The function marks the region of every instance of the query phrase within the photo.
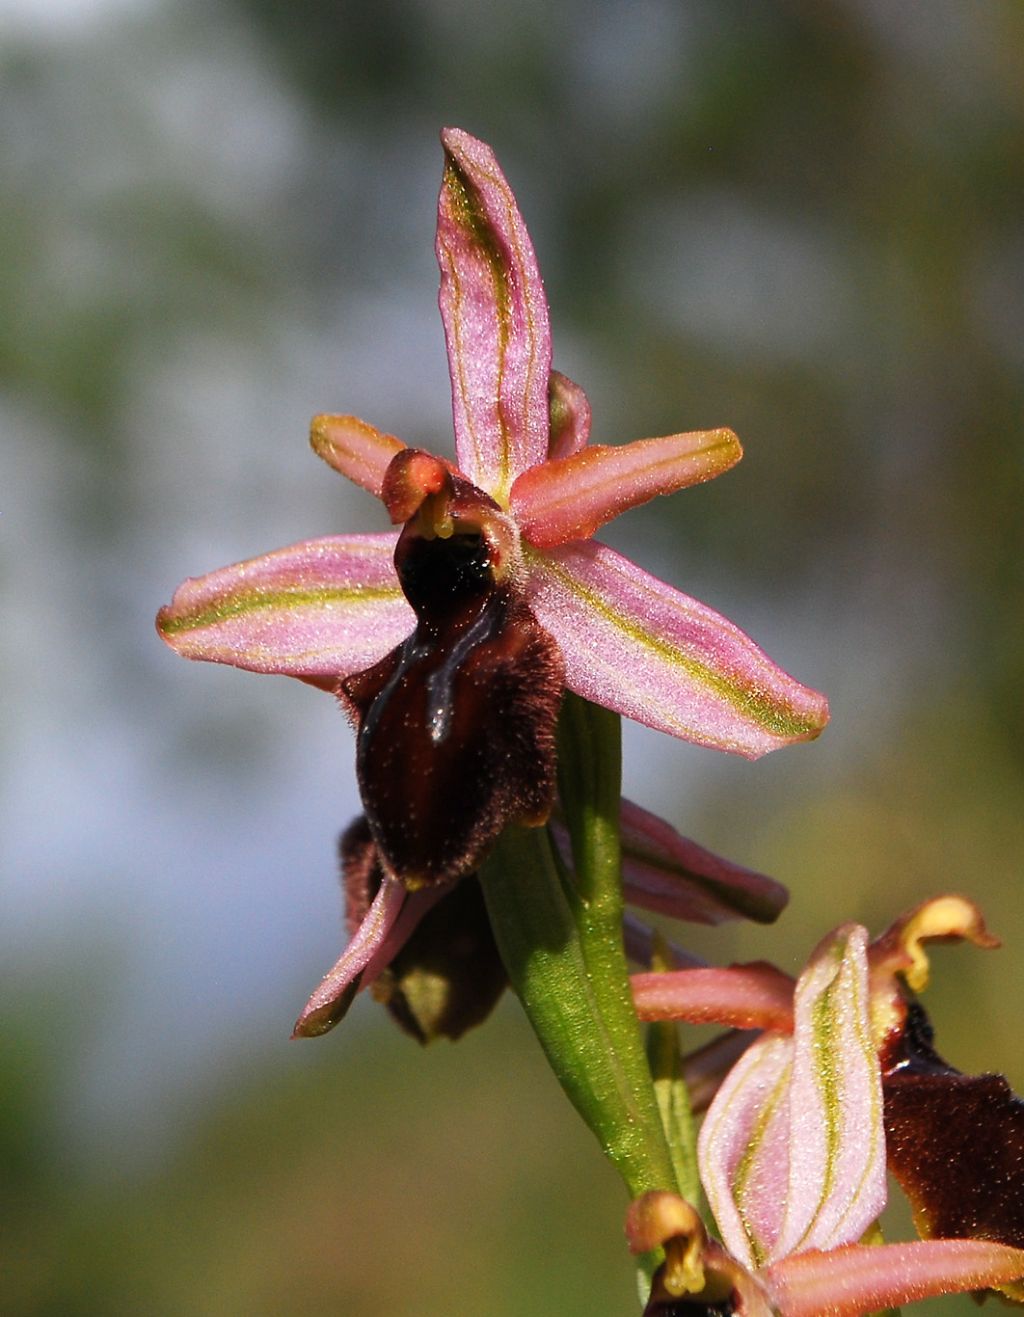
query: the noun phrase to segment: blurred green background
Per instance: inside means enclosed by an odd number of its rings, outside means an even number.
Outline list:
[[[0,1306],[5,1314],[380,1314],[603,1317],[637,1311],[621,1230],[624,1197],[557,1089],[512,1001],[476,1036],[421,1052],[367,999],[329,1039],[290,1045],[290,1021],[341,945],[333,838],[356,810],[348,727],[327,698],[297,684],[179,662],[155,639],[151,616],[182,577],[316,534],[383,528],[378,506],[316,462],[304,438],[314,411],[352,411],[414,443],[446,449],[451,427],[432,247],[441,124],[456,123],[492,142],[518,195],[547,280],[559,366],[588,389],[600,443],[728,423],[746,443],[745,461],[724,479],[629,515],[606,538],[748,629],[787,669],[830,694],[834,722],[821,740],[752,765],[626,729],[626,790],[701,841],[789,883],[794,901],[776,930],[686,930],[686,942],[712,958],[767,956],[794,970],[826,928],[852,917],[876,930],[929,892],[960,889],[980,899],[1005,951],[941,950],[929,1001],[942,1050],[964,1070],[1003,1069],[1022,1088],[1024,770],[1021,408],[1024,365],[1024,9],[1017,0],[564,0],[378,0],[182,0],[0,0],[0,476],[2,996]],[[973,1312],[962,1298],[931,1311]]]

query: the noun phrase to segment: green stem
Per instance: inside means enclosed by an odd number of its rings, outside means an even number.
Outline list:
[[[507,828],[481,871],[481,880],[494,932],[508,973],[560,1083],[625,1181],[631,1195],[678,1186],[634,1012],[622,942],[621,874],[618,833],[620,756],[617,718],[569,695],[560,729],[559,791],[573,846],[574,875],[567,874],[545,829]]]
[[[672,1019],[648,1024],[646,1039],[646,1051],[662,1122],[683,1197],[701,1212],[705,1205],[697,1167],[697,1126],[682,1068],[683,1064],[678,1023]],[[663,972],[674,967],[667,945],[661,935],[655,933],[650,969]]]

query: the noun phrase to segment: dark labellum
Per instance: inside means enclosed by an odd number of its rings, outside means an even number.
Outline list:
[[[655,1306],[648,1306],[643,1317],[732,1317],[736,1310],[731,1301],[727,1300],[711,1305],[692,1300],[677,1299],[660,1302]]]
[[[443,537],[420,535],[410,522],[395,553],[400,582],[418,618],[414,634],[375,666],[342,682],[341,691],[358,716],[357,773],[369,827],[383,863],[410,888],[452,880],[474,868],[488,846],[509,821],[542,822],[548,815],[554,788],[554,728],[563,685],[563,664],[556,644],[540,625],[510,580],[497,582],[486,539],[474,530]]]
[[[884,1109],[889,1167],[913,1206],[920,1232],[941,1238],[979,1238],[1024,1247],[1024,1102],[1013,1093],[1001,1074],[965,1075],[948,1065],[933,1048],[933,1030],[921,1006],[915,1000],[909,1004],[905,1030],[883,1062]]]

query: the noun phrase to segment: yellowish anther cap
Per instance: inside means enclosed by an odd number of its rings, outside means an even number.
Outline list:
[[[661,1282],[672,1296],[700,1292],[705,1286],[703,1255],[707,1239],[706,1231],[699,1215],[691,1205],[678,1195],[665,1191],[650,1191],[634,1201],[627,1212],[626,1233],[631,1251],[635,1253],[649,1252],[661,1246],[665,1253],[665,1266]]]
[[[908,986],[916,993],[923,991],[929,982],[930,963],[923,944],[930,940],[965,939],[982,948],[993,948],[999,946],[999,940],[988,932],[980,911],[974,903],[959,895],[946,895],[926,902],[908,917],[900,933],[900,944],[909,962],[903,973]]]

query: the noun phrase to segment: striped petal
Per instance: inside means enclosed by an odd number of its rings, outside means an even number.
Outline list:
[[[547,459],[549,432],[548,392],[551,350],[547,305],[532,245],[512,192],[490,148],[460,129],[444,130],[445,168],[439,202],[436,249],[441,273],[439,301],[448,347],[458,465],[468,479],[506,505],[512,482],[523,471]]]
[[[330,537],[305,542],[184,582],[157,616],[157,629],[169,646],[184,657],[228,664],[257,672],[286,674],[333,687],[341,676],[368,668],[401,642],[415,628],[415,616],[402,595],[392,561],[397,533]]]
[[[794,1000],[795,1031],[791,1105],[794,1123],[790,1135],[789,1189],[783,1226],[775,1251],[776,1257],[809,1248],[831,1248],[858,1240],[884,1207],[886,1192],[881,1076],[870,1028],[865,928],[850,924],[832,934],[818,948],[798,982]]]
[[[1024,1276],[1024,1251],[995,1243],[976,1241],[942,1241],[902,1243],[870,1247],[853,1244],[826,1252],[813,1250],[778,1261],[759,1276],[779,1312],[787,1317],[854,1317],[941,1295],[1008,1286]]]
[[[655,498],[710,479],[733,466],[743,454],[736,434],[725,428],[636,441],[617,447],[594,445],[583,448],[575,454],[531,468],[518,477],[512,489],[512,510],[525,538],[536,547],[545,548],[589,537],[602,525],[629,509]]]
[[[768,1259],[777,1237],[788,1184],[788,1143],[790,1132],[790,1085],[793,1050],[791,1038],[769,1033],[753,1043],[733,1067],[710,1105],[698,1141],[698,1158],[702,1182],[722,1238],[731,1253],[753,1271]]]
[[[315,452],[334,469],[380,498],[384,475],[393,457],[405,447],[402,441],[353,416],[343,415],[319,415],[312,420],[310,442]]]
[[[786,887],[772,879],[724,859],[680,834],[671,824],[630,801],[622,799],[620,819],[624,882],[629,903],[676,918],[714,925],[743,916],[765,924],[777,918],[789,900]]]
[[[712,1103],[698,1142],[702,1177],[725,1242],[734,1254],[754,1267],[806,1249],[835,1247],[857,1240],[880,1212],[885,1202],[885,1160],[880,1073],[869,1029],[865,929],[849,924],[829,937],[816,951],[798,983],[794,1000],[795,1031],[792,1039],[770,1034],[754,1043],[735,1066]]]
[[[566,684],[580,695],[647,725],[697,743],[755,758],[779,746],[816,737],[828,720],[825,697],[801,685],[770,660],[741,630],[710,608],[678,592],[603,545],[589,540],[540,553],[527,549],[529,601],[538,619],[560,645],[566,665]]]

